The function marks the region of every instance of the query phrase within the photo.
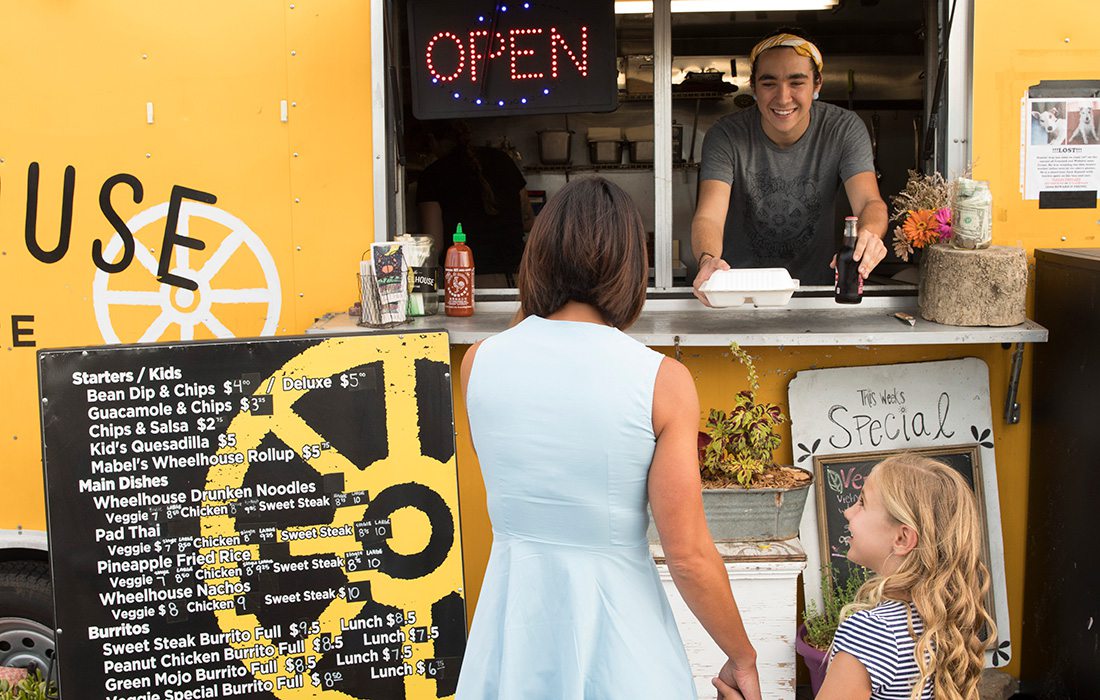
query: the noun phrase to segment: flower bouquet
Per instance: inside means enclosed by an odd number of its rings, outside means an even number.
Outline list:
[[[946,181],[938,171],[926,176],[910,169],[905,187],[899,194],[891,198],[893,206],[891,221],[899,223],[894,230],[893,250],[900,259],[906,262],[914,251],[939,242],[949,241],[952,235],[952,213],[951,204],[954,198],[956,185],[955,181]]]

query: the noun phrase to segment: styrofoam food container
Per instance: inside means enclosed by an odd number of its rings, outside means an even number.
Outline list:
[[[755,269],[733,269],[716,271],[699,287],[713,307],[731,307],[740,305],[750,300],[755,306],[784,306],[789,302],[799,283],[797,279],[792,279],[785,268],[757,268]]]

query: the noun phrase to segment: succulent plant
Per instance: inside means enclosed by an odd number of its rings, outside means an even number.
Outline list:
[[[772,453],[780,446],[782,439],[776,428],[786,420],[779,406],[768,402],[757,402],[756,395],[759,389],[757,372],[750,355],[735,342],[729,346],[732,356],[746,367],[750,389],[738,392],[734,399],[734,407],[728,412],[718,409],[711,409],[700,439],[701,473],[704,479],[719,480],[731,478],[744,487],[750,487],[754,480],[773,464]]]

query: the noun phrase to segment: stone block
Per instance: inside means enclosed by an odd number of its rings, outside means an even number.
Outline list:
[[[980,700],[1008,700],[1019,690],[1019,681],[1005,672],[1000,670],[987,668],[983,671],[978,688]]]
[[[1025,310],[1028,273],[1026,252],[1021,248],[998,246],[977,250],[958,249],[944,244],[938,244],[925,249],[922,255],[918,303],[921,315],[924,319],[947,325],[964,326],[1009,326],[1021,324],[1026,320]]]

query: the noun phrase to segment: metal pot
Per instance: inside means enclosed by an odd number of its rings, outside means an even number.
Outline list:
[[[811,472],[809,481],[799,486],[787,489],[767,488],[750,489],[738,488],[716,489],[703,489],[703,501],[706,518],[712,536],[715,541],[745,542],[750,541],[779,541],[796,537],[809,489],[813,484],[813,476]],[[650,542],[659,542],[656,529],[651,520],[647,536]]]
[[[567,165],[571,163],[571,142],[574,131],[567,129],[549,129],[537,131],[539,159],[542,164],[551,165]]]

